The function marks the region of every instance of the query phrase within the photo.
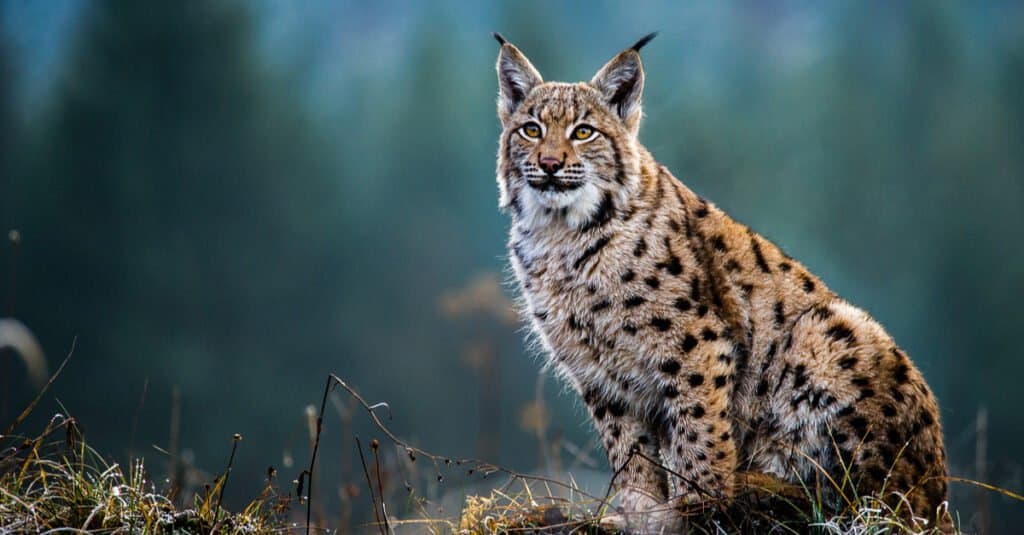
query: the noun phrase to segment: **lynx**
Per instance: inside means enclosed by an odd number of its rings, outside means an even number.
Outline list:
[[[654,33],[614,57],[587,83],[546,82],[519,49],[495,33],[500,44],[498,116],[503,127],[496,169],[501,208],[511,214],[509,257],[520,289],[523,313],[554,371],[582,396],[606,450],[624,519],[636,526],[669,531],[677,529],[680,505],[728,501],[736,473],[758,472],[821,489],[837,511],[851,496],[877,493],[890,502],[905,500],[919,516],[933,515],[946,496],[946,460],[936,400],[917,368],[871,316],[840,298],[796,260],[683,185],[638,142],[644,74],[639,52]]]

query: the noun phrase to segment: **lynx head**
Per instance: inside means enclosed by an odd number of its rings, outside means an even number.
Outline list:
[[[570,83],[546,82],[520,50],[495,33],[501,47],[496,67],[499,83],[498,115],[503,125],[497,171],[501,207],[509,209],[522,221],[545,224],[560,220],[574,228],[584,228],[596,217],[616,206],[625,206],[625,200],[638,183],[639,165],[637,135],[641,117],[641,97],[645,77],[638,51],[656,35],[650,34],[612,59],[588,82]]]

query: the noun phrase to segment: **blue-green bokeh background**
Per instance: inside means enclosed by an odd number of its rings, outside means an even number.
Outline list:
[[[497,211],[494,166],[496,135],[493,29],[517,43],[548,79],[585,80],[616,52],[653,29],[662,33],[643,53],[647,74],[642,142],[684,182],[803,261],[835,290],[874,314],[918,363],[940,399],[955,476],[977,477],[974,424],[980,407],[989,413],[986,481],[1020,492],[1024,443],[1020,301],[1024,288],[1024,9],[1018,2],[955,3],[915,2],[474,2],[229,1],[157,2],[69,0],[46,2],[4,0],[0,12],[0,228],[20,230],[23,243],[0,248],[3,311],[33,329],[55,366],[77,335],[77,353],[36,416],[37,427],[62,405],[82,421],[93,445],[116,460],[142,454],[157,473],[165,460],[150,445],[167,446],[172,390],[181,392],[181,446],[194,451],[197,466],[219,471],[235,431],[244,435],[227,502],[241,504],[259,490],[267,464],[280,467],[286,451],[302,464],[308,453],[303,407],[318,402],[324,377],[331,370],[394,410],[393,427],[423,447],[456,457],[486,453],[519,470],[538,465],[534,436],[520,427],[520,410],[533,398],[539,361],[528,355],[516,326],[485,318],[454,319],[445,315],[441,296],[485,273],[502,274],[506,218]],[[13,354],[0,354],[0,422],[9,422],[36,392]],[[548,382],[552,428],[586,447],[597,447],[576,401]],[[1024,520],[1024,506],[992,493],[993,529],[1007,531]],[[490,376],[467,364],[467,346],[484,344],[494,359]],[[980,498],[970,487],[953,486],[967,523]],[[339,450],[341,428],[329,421],[327,434]],[[351,432],[374,435],[358,417]]]

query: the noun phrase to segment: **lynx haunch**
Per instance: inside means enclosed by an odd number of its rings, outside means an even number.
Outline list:
[[[671,530],[676,520],[674,505],[728,499],[732,480],[739,471],[761,472],[821,489],[838,511],[847,497],[876,493],[893,502],[904,496],[916,515],[931,517],[946,497],[946,460],[936,401],[918,370],[882,327],[861,310],[834,294],[802,264],[683,185],[638,142],[644,73],[638,51],[654,34],[614,57],[588,83],[545,82],[521,51],[500,37],[498,114],[503,127],[497,166],[500,206],[512,215],[509,255],[521,291],[523,312],[554,370],[582,396],[606,449],[623,510],[643,519],[640,525]],[[836,483],[820,485],[822,470]]]

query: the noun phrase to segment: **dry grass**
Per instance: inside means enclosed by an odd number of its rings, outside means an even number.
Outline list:
[[[804,508],[808,502],[799,503],[788,497],[763,493],[764,489],[752,490],[747,497],[722,508],[713,507],[684,511],[684,533],[715,535],[763,533],[793,534],[812,533],[827,535],[933,535],[944,533],[961,534],[960,530],[946,531],[938,526],[937,519],[916,518],[910,522],[899,512],[875,497],[862,498],[850,512],[827,518],[820,516],[821,507]],[[601,518],[611,511],[600,502],[582,498],[576,501],[540,498],[528,491],[512,495],[496,491],[489,496],[469,496],[455,532],[459,535],[489,535],[522,533],[547,534],[611,535],[618,532],[601,526]]]
[[[175,489],[159,489],[140,459],[127,468],[106,461],[83,441],[74,419],[57,415],[40,436],[29,438],[8,436],[0,438],[0,532],[5,533],[209,533],[256,534],[281,532],[291,503],[287,493],[281,496],[271,481],[242,512],[230,513],[220,508],[220,497],[229,480],[224,474],[195,495],[189,507],[175,506]]]

